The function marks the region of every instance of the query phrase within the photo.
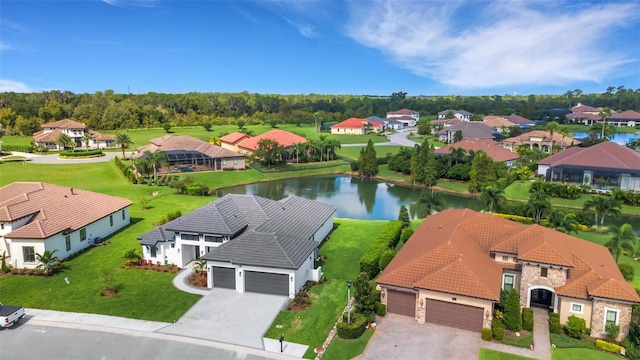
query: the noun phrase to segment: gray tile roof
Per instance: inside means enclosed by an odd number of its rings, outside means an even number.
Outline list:
[[[225,196],[217,201],[213,202],[171,221],[163,226],[166,229],[176,232],[185,232],[215,234],[233,236],[245,228],[249,224],[251,212],[243,211],[233,197],[229,196]],[[255,216],[260,216],[261,209],[257,207]]]
[[[138,240],[140,240],[140,244],[143,245],[155,246],[159,242],[173,241],[175,237],[175,233],[167,230],[162,227],[158,227],[144,234],[137,237]]]
[[[310,200],[296,196],[292,196],[278,201],[282,206],[278,209],[278,213],[272,214],[269,220],[257,227],[255,231],[290,236],[305,239],[311,239],[315,233],[336,210],[334,206],[319,202]],[[323,239],[316,239],[319,241]]]

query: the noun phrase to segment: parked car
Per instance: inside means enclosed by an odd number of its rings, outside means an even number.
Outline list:
[[[25,315],[25,311],[24,307],[12,306],[4,305],[0,302],[0,328],[7,328],[12,326],[16,323],[20,321]]]

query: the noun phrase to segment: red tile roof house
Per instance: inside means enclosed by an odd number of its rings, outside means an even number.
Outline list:
[[[235,132],[222,136],[219,138],[221,145],[221,147],[230,150],[237,152],[240,152],[238,145],[241,142],[251,137],[244,133],[238,132]]]
[[[515,165],[515,161],[520,157],[516,152],[512,152],[499,145],[499,144],[492,140],[486,139],[465,139],[455,143],[449,144],[434,151],[434,154],[443,156],[450,154],[451,148],[464,148],[466,151],[473,150],[474,152],[483,151],[496,162],[503,162],[510,167]]]
[[[505,116],[501,116],[505,119],[506,119],[520,127],[530,127],[535,125],[535,122],[521,116],[513,114],[514,115]]]
[[[608,124],[612,124],[618,127],[626,126],[629,127],[635,127],[640,124],[640,113],[633,110],[628,110],[624,112],[613,114],[605,119]]]
[[[167,135],[150,140],[150,144],[138,148],[134,158],[144,158],[146,150],[152,152],[161,151],[167,155],[169,166],[164,166],[160,169],[160,173],[170,173],[190,171],[210,171],[233,170],[245,170],[245,156],[241,154],[209,143],[189,136],[178,136]]]
[[[57,143],[58,137],[63,133],[71,137],[76,143],[76,147],[83,147],[85,144],[82,138],[87,133],[91,135],[91,139],[89,142],[89,147],[94,148],[107,148],[112,147],[115,140],[115,135],[104,135],[98,132],[87,129],[85,125],[70,119],[63,119],[58,121],[48,123],[41,125],[42,130],[33,134],[34,143],[39,146],[43,146],[49,149],[63,149],[62,145]]]
[[[574,147],[548,157],[540,161],[538,165],[538,175],[544,176],[547,181],[557,181],[583,185],[595,186],[599,178],[606,179],[608,187],[617,187],[623,190],[632,191],[640,191],[640,152],[628,148],[622,145],[607,141],[587,148]]]
[[[559,314],[561,323],[565,323],[570,315],[584,318],[593,338],[602,338],[606,324],[614,323],[620,326],[619,341],[628,335],[632,305],[640,301],[634,287],[625,281],[613,258],[605,247],[537,225],[524,225],[494,216],[467,209],[449,209],[426,218],[376,281],[382,291],[381,301],[386,304],[388,312],[414,317],[419,323],[427,322],[479,332],[484,327],[491,327],[494,306],[499,300],[501,290],[514,288],[519,292],[521,307],[543,307]]]
[[[405,124],[405,126],[411,127],[416,126],[419,122],[420,114],[419,112],[407,109],[402,109],[400,110],[387,112],[387,119],[391,119],[399,121]]]
[[[306,143],[307,139],[299,135],[279,129],[273,129],[255,137],[250,137],[240,141],[237,145],[241,154],[249,154],[258,149],[258,144],[261,139],[270,139],[275,141],[284,147],[287,148],[299,143]]]
[[[517,136],[501,140],[500,144],[510,151],[517,151],[517,148],[521,146],[526,146],[532,149],[539,149],[546,153],[550,153],[552,146],[560,146],[563,150],[569,147],[580,145],[581,142],[570,137],[555,133],[553,135],[553,142],[548,131],[538,130],[533,130]]]
[[[38,266],[36,255],[48,250],[58,250],[55,254],[58,258],[63,259],[94,244],[97,238],[105,238],[130,223],[129,207],[133,202],[124,198],[39,182],[15,182],[0,188],[0,253],[7,250],[7,256],[11,257],[11,264],[18,268],[34,268]]]
[[[343,135],[347,134],[356,135],[362,135],[367,134],[371,132],[380,133],[384,132],[384,123],[370,120],[369,119],[353,118],[348,119],[331,126],[331,133]]]

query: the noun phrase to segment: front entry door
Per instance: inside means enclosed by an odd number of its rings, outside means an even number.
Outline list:
[[[200,259],[200,247],[196,245],[195,248],[195,259]]]
[[[551,309],[552,308],[553,294],[551,291],[544,289],[532,289],[531,292],[531,306],[536,306],[543,307]]]

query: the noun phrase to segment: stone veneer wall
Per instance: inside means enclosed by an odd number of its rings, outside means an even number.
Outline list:
[[[565,285],[567,270],[555,268],[548,268],[547,277],[541,277],[541,267],[539,266],[529,265],[523,264],[522,267],[520,287],[520,299],[521,307],[526,307],[529,295],[528,290],[530,287],[539,286],[545,286],[554,289],[560,286]]]
[[[605,308],[619,310],[618,324],[620,327],[620,334],[616,340],[620,341],[628,335],[631,318],[631,313],[632,307],[631,305],[603,300],[594,300],[591,322],[591,336],[595,338],[604,338],[603,329],[604,331],[604,326]]]

